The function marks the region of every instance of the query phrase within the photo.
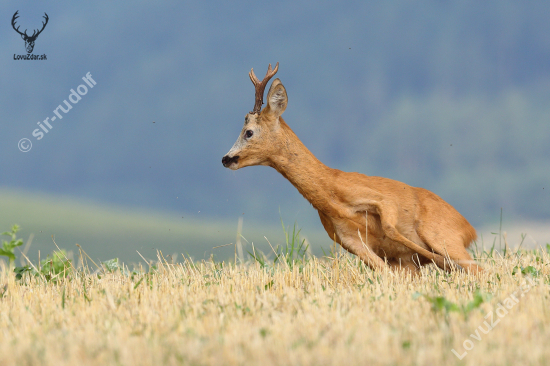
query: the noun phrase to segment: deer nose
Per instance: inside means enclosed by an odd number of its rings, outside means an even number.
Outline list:
[[[224,167],[228,167],[229,166],[233,163],[237,163],[239,158],[239,156],[238,155],[231,157],[230,157],[227,155],[222,158],[222,163]]]

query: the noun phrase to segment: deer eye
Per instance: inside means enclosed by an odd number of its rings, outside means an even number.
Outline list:
[[[252,137],[253,135],[253,131],[251,130],[247,130],[245,133],[245,137],[248,138]]]

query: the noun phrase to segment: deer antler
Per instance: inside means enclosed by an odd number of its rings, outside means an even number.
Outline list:
[[[24,36],[29,39],[36,39],[39,34],[43,31],[49,20],[47,13],[44,14],[46,15],[42,17],[45,18],[45,22],[43,22],[43,26],[41,30],[40,31],[34,30],[33,34],[29,37],[26,32],[27,30],[23,33],[19,31],[19,25],[16,29],[16,19],[19,18],[18,14],[18,10],[16,12],[12,18],[12,25],[13,29],[21,35]]]
[[[49,18],[46,12],[44,17],[43,15],[43,18],[45,18],[45,22],[43,22],[43,26],[41,30],[36,33],[37,30],[34,31],[32,36],[29,38],[36,38],[44,29],[48,22]]]
[[[19,25],[17,28],[15,27],[16,19],[19,18],[18,13],[18,11],[16,11],[12,18],[12,22],[11,22],[13,29],[21,35],[25,35],[26,37],[26,29],[24,34],[19,31]]]
[[[271,64],[269,64],[267,72],[264,78],[261,83],[255,75],[252,68],[249,74],[251,80],[255,87],[255,103],[254,108],[251,114],[259,114],[263,103],[263,97],[265,88],[268,82],[276,73],[278,70],[279,65],[278,61],[273,71]]]

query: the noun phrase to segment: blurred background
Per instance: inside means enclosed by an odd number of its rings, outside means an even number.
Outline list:
[[[550,241],[550,1],[434,1],[281,2],[164,1],[160,3],[98,1],[81,3],[68,2],[4,1],[0,4],[0,43],[2,131],[0,135],[0,232],[18,222],[24,241],[33,238],[28,254],[32,258],[55,249],[52,236],[59,247],[75,251],[77,242],[94,258],[120,257],[126,261],[140,261],[139,253],[153,258],[158,248],[164,253],[187,253],[200,260],[214,254],[219,260],[233,256],[234,246],[214,247],[235,243],[238,218],[243,217],[242,236],[259,248],[284,241],[281,219],[289,226],[296,222],[316,253],[331,246],[315,211],[283,177],[268,167],[251,167],[234,172],[222,167],[221,159],[235,141],[254,102],[254,89],[247,74],[252,67],[263,77],[268,64],[280,63],[278,76],[286,87],[290,102],[283,117],[310,150],[325,164],[343,170],[387,177],[432,190],[454,206],[478,229],[485,246],[492,244],[499,230],[508,230],[509,245],[518,245],[523,232],[529,234],[524,245],[537,246]],[[81,84],[88,71],[97,84],[62,118],[51,123],[53,128],[39,140],[31,134]],[[18,9],[20,30],[40,29],[45,11],[50,21],[36,40],[33,55],[47,54],[47,61],[14,60],[14,55],[26,54],[24,42],[11,26],[11,18]],[[30,138],[33,149],[25,153],[18,149],[19,139]]]

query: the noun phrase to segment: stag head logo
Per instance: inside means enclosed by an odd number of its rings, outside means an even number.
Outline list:
[[[45,22],[41,23],[43,24],[42,29],[38,30],[34,30],[33,34],[31,36],[27,35],[27,29],[23,33],[19,31],[19,25],[16,29],[16,19],[19,18],[18,12],[17,10],[12,19],[12,26],[15,31],[20,34],[22,38],[25,42],[25,46],[28,54],[32,53],[34,48],[35,42],[38,36],[44,29],[48,22],[49,18],[46,12],[45,14]]]

